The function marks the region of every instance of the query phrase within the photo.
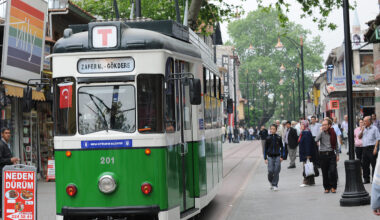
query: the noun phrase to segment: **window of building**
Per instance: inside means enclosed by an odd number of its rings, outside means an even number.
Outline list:
[[[374,54],[366,52],[368,53],[360,53],[360,74],[372,74],[374,73],[373,56],[373,55]]]

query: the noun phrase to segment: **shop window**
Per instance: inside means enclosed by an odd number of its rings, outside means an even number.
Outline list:
[[[165,77],[166,81],[165,96],[165,112],[164,110],[165,118],[165,128],[166,132],[174,132],[175,130],[176,125],[175,108],[175,81],[170,79],[172,78],[170,77],[174,72],[174,62],[172,58],[168,58],[166,65],[166,70]]]
[[[140,133],[159,133],[163,132],[163,75],[154,75],[142,74],[137,77],[137,87],[138,119],[138,129]]]
[[[55,136],[74,135],[76,134],[76,83],[74,77],[68,77],[64,78],[58,78],[54,79],[55,101],[55,107],[54,105],[55,113],[55,121],[60,123],[55,123]]]

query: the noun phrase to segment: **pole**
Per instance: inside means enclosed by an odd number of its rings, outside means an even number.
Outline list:
[[[247,117],[247,122],[246,124],[248,128],[249,126],[250,113],[250,109],[249,106],[250,108],[249,99],[249,89],[248,84],[249,80],[248,75],[248,70],[246,71],[247,79],[246,83],[247,87],[246,85],[247,99],[247,108],[248,106],[247,114],[248,112]]]
[[[353,206],[366,205],[370,203],[370,196],[366,191],[362,182],[361,167],[360,161],[354,159],[354,120],[353,109],[352,86],[352,67],[353,59],[352,55],[350,27],[349,16],[349,5],[348,0],[343,1],[344,28],[345,58],[346,80],[347,91],[346,92],[347,99],[348,117],[348,132],[349,154],[349,160],[346,160],[345,163],[346,179],[345,190],[340,201],[340,206]]]
[[[117,3],[117,0],[114,0],[113,2],[114,6],[116,19],[119,20],[120,17]]]
[[[295,112],[295,102],[294,87],[294,79],[293,81],[292,91],[293,103],[293,107],[292,105],[293,109],[293,119],[296,120],[295,117],[296,119]]]
[[[236,63],[235,50],[233,49],[233,64],[234,82],[234,131],[235,143],[239,143],[239,140],[237,136],[240,135],[237,133],[239,133],[236,126],[237,126],[237,112],[236,114],[237,108],[237,100],[236,87]]]
[[[304,65],[303,48],[303,39],[301,36],[300,40],[301,56],[302,75],[302,95],[303,101],[302,99],[303,105],[303,119],[306,120],[305,113],[305,89],[304,85],[305,87],[304,80]]]
[[[136,13],[136,18],[140,18],[142,16],[141,13],[141,0],[136,0],[136,11],[135,15]]]
[[[301,93],[300,84],[300,78],[299,74],[300,76],[299,69],[300,71],[299,64],[297,64],[297,72],[298,88],[298,114],[299,112],[298,117],[302,116],[301,115],[301,109],[300,111],[301,105],[301,100],[300,91]],[[299,117],[297,120],[298,122]]]

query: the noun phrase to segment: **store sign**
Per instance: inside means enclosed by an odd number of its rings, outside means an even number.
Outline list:
[[[328,109],[336,110],[334,109],[339,109],[339,100],[331,100],[330,103],[330,108]]]
[[[328,64],[326,74],[327,82],[329,85],[332,81],[332,75],[334,67],[333,65],[329,65]]]
[[[48,8],[47,2],[43,0],[7,0],[7,12],[4,33],[4,38],[2,62],[1,77],[25,83],[30,79],[40,78],[43,62],[45,35],[46,16]]]
[[[4,167],[3,174],[3,186],[2,193],[3,205],[2,210],[3,220],[35,220],[36,218],[36,172],[34,167],[26,166],[22,165],[22,168],[17,168],[21,165],[13,165]]]
[[[335,76],[332,81],[334,89],[346,89],[346,76]],[[370,74],[362,74],[360,75],[352,75],[352,85],[355,86],[359,86],[364,82],[368,81],[370,78]]]
[[[93,59],[83,59],[79,60],[77,66],[79,74],[80,73],[86,74],[97,73],[111,73],[126,72],[130,72],[134,70],[135,66],[134,60],[135,59],[127,57],[129,58],[115,58]]]
[[[48,159],[47,172],[46,181],[53,180],[55,180],[55,160],[51,159]]]
[[[92,29],[92,43],[94,48],[112,48],[117,46],[117,30],[116,26],[97,26]]]

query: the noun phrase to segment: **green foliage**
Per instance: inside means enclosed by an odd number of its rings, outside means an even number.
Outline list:
[[[203,0],[201,8],[198,17],[197,25],[192,28],[207,35],[213,33],[213,28],[215,23],[226,21],[240,15],[236,12],[245,13],[240,5],[231,4],[227,3],[222,0],[208,0],[210,1]],[[175,3],[173,0],[142,0],[141,3],[143,17],[150,18],[156,20],[176,20]],[[113,0],[73,0],[73,2],[83,9],[100,18],[105,19],[110,19],[115,18],[115,15],[113,5]],[[119,12],[121,18],[130,18],[131,4],[129,0],[118,0]],[[185,0],[179,0],[179,4],[181,12],[181,18],[184,18]],[[189,0],[189,5],[190,7],[191,0]]]
[[[241,60],[240,73],[239,72],[240,88],[245,99],[248,93],[249,102],[254,108],[250,115],[250,125],[262,125],[272,118],[281,119],[279,118],[293,119],[293,108],[298,109],[298,81],[296,76],[297,68],[297,63],[301,64],[300,57],[300,37],[302,36],[304,40],[305,87],[306,94],[312,82],[309,76],[312,73],[318,71],[322,68],[324,46],[319,36],[311,39],[309,30],[303,29],[301,25],[296,24],[292,22],[288,22],[286,26],[282,26],[278,18],[278,12],[272,9],[260,9],[249,13],[245,19],[237,20],[229,24],[228,29],[229,34]],[[274,48],[278,40],[279,36],[284,47],[283,51],[278,51]],[[295,106],[293,107],[293,101],[292,90],[293,84],[295,87]],[[283,64],[286,70],[282,73],[279,68]],[[296,118],[300,117],[297,110]],[[252,45],[252,51],[248,48]],[[260,75],[259,68],[262,72]],[[282,93],[283,98],[280,97]]]
[[[330,14],[333,10],[338,9],[343,7],[343,0],[296,0],[297,3],[300,4],[302,12],[300,18],[308,17],[312,17],[313,22],[318,23],[318,28],[322,30],[326,27],[332,30],[336,29],[336,24],[332,22],[328,22],[327,19]],[[278,15],[279,20],[282,26],[285,26],[288,21],[287,14],[292,6],[287,0],[279,0],[275,3],[265,4],[263,0],[256,0],[258,3],[260,8],[262,8],[266,10],[275,9],[279,12]],[[356,0],[354,0],[354,4],[349,7],[353,8],[356,7]]]

